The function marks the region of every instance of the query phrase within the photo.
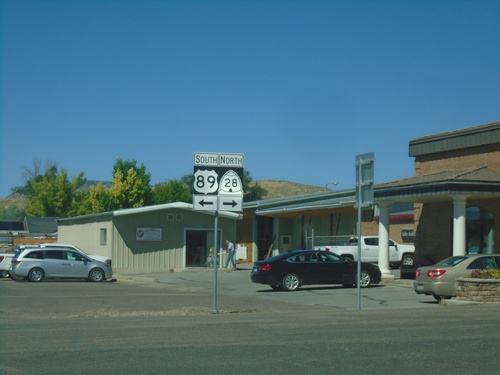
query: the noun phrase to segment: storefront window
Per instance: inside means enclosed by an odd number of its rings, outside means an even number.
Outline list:
[[[490,254],[494,253],[494,216],[488,211],[476,206],[467,207],[466,213],[467,229],[467,252],[471,254],[477,253]]]

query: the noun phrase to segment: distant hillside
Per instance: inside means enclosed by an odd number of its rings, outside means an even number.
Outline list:
[[[278,198],[324,191],[326,188],[314,186],[279,180],[261,180],[253,182],[258,184],[268,192],[264,199]],[[0,208],[6,210],[14,207],[23,209],[26,204],[26,199],[22,196],[14,194],[6,198],[0,200]],[[92,181],[87,184],[86,188],[87,188],[93,185],[97,185],[98,181]],[[111,183],[104,181],[105,186],[109,187]]]
[[[254,181],[267,191],[267,195],[263,199],[268,199],[284,197],[312,193],[316,192],[325,191],[325,187],[320,187],[314,186],[279,180],[261,180],[257,181]]]

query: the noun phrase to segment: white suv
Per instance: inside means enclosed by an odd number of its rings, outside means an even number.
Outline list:
[[[109,265],[110,266],[112,266],[112,261],[109,257],[96,255],[92,255],[88,254],[81,249],[74,245],[69,244],[53,243],[44,243],[37,246],[43,248],[47,247],[61,249],[68,249],[77,251],[84,255],[96,260],[103,262]]]

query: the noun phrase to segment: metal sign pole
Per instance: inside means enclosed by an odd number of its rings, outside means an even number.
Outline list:
[[[215,211],[214,226],[214,250],[213,254],[215,258],[213,264],[214,262],[214,278],[213,299],[212,314],[216,314],[218,313],[217,306],[217,283],[218,261],[219,255],[218,234],[218,211]]]
[[[365,206],[373,205],[374,201],[374,153],[369,153],[356,156],[356,171],[357,187],[356,202],[358,211],[357,228],[358,242],[357,257],[358,255],[357,264],[357,288],[358,310],[361,310],[361,250],[362,246],[361,242],[362,238],[361,234],[362,228],[361,222],[362,218],[362,207]]]
[[[358,207],[357,226],[358,243],[357,256],[357,309],[361,311],[361,288],[360,284],[361,278],[361,234],[362,202],[362,196],[361,192],[362,180],[361,166],[358,169],[358,199],[357,203]]]

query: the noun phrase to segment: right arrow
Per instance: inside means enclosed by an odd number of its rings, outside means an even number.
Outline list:
[[[230,202],[223,202],[223,205],[235,207],[238,203],[233,200]]]

